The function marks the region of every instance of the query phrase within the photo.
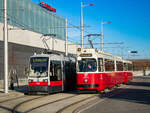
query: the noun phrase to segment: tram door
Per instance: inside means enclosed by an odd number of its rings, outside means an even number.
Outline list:
[[[50,61],[50,93],[57,92],[59,92],[63,90],[62,87],[63,89],[62,74],[63,74],[62,71],[62,65],[61,61],[57,60],[54,60]]]

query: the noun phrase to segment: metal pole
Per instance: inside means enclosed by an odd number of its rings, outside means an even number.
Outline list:
[[[124,47],[121,47],[121,55],[123,59],[124,57]]]
[[[68,56],[68,51],[67,38],[67,17],[65,20],[65,55]]]
[[[83,11],[82,10],[83,4],[82,0],[81,1],[81,20],[80,18],[81,24],[81,48],[83,48]]]
[[[7,93],[8,93],[8,34],[6,33],[8,33],[7,29],[8,31],[7,26],[7,0],[3,0],[4,4],[3,3],[4,7],[3,5],[4,9],[3,10],[3,15],[4,21],[3,19],[4,25],[3,31],[4,41],[4,92]]]
[[[101,22],[101,43],[100,41],[101,45],[101,50],[103,53],[103,22]]]
[[[130,57],[129,58],[130,51],[128,51],[128,52],[128,60]]]
[[[115,66],[115,71],[117,71],[117,64],[116,60],[114,60]]]

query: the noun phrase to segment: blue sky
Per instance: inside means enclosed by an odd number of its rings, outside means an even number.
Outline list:
[[[100,21],[109,21],[113,22],[110,24],[106,24],[103,26],[104,34],[104,43],[115,42],[122,42],[125,44],[106,44],[104,45],[105,51],[109,52],[113,54],[121,56],[123,50],[123,54],[125,58],[128,58],[128,51],[138,51],[138,54],[129,54],[129,57],[135,59],[146,59],[150,58],[150,9],[149,4],[150,6],[150,0],[83,0],[84,5],[85,4],[90,4],[90,3],[94,4],[94,6],[84,7],[83,10],[84,24],[90,27],[85,28],[85,32],[86,31],[84,34],[85,35],[89,33],[100,33]],[[80,24],[80,0],[42,0],[47,3],[53,7],[57,9],[57,14],[63,17],[63,18],[67,18],[69,23],[75,25],[79,26]],[[73,28],[68,30],[69,38],[70,36],[69,40],[72,41],[80,43],[80,30],[78,29],[73,29]],[[100,38],[98,37],[94,37],[90,39],[92,39],[97,38],[92,42],[100,42]],[[38,4],[40,0],[31,0],[34,2]],[[100,46],[96,45],[94,47],[99,49]],[[85,38],[85,43],[87,43],[87,38]],[[121,47],[125,47],[122,50]]]

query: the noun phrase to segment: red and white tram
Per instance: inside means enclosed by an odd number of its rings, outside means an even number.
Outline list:
[[[75,58],[71,57],[65,57],[61,54],[52,53],[50,54],[37,54],[30,57],[30,68],[28,76],[28,93],[42,92],[51,93],[59,92],[64,91],[70,90],[74,88],[75,90],[76,71]]]
[[[103,52],[99,52],[95,49],[80,49],[79,47],[77,57],[77,84],[76,86],[78,90],[91,90],[102,91],[106,89],[107,88],[111,88],[115,86],[123,83],[127,83],[128,81],[132,80],[132,62],[125,60],[124,60],[120,57],[116,56],[112,56],[111,54]]]

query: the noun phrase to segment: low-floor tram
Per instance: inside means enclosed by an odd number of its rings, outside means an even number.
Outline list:
[[[30,57],[30,67],[28,75],[28,89],[27,94],[41,92],[48,93],[52,93],[65,91],[73,89],[75,89],[76,77],[76,69],[75,58],[71,57],[66,57],[62,54],[55,53],[51,53],[47,54],[36,54]]]
[[[98,51],[95,49],[80,49],[79,47],[77,57],[77,79],[76,88],[79,90],[91,90],[102,91],[108,88],[111,88],[115,86],[119,85],[123,83],[126,83],[132,80],[132,75],[133,77],[132,70],[132,62],[127,60],[124,60],[120,57],[111,55],[111,54],[99,51]]]

